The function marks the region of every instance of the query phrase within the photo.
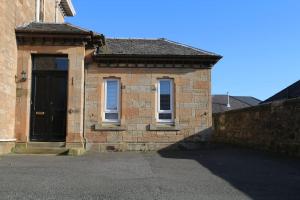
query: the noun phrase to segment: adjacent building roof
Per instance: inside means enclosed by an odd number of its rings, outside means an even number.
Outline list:
[[[228,102],[228,96],[226,95],[213,95],[212,98],[212,107],[213,113],[217,113],[244,108],[258,105],[261,101],[259,99],[249,96],[229,96],[229,103],[230,107],[227,106]]]
[[[220,56],[216,54],[196,48],[190,46],[175,42],[163,38],[157,39],[116,39],[106,38],[106,42],[108,49],[108,54],[127,55],[172,55],[201,56],[205,55],[212,56]]]
[[[298,80],[298,81],[289,86],[276,94],[262,102],[260,103],[267,103],[280,100],[284,100],[296,98],[300,97],[300,80]]]

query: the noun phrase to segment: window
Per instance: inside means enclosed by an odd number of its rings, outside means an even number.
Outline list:
[[[160,79],[158,80],[157,99],[157,118],[158,122],[173,122],[174,117],[173,116],[173,80],[171,79]]]
[[[106,79],[104,83],[104,90],[105,94],[104,105],[104,121],[107,122],[119,122],[120,117],[119,110],[120,112],[119,106],[120,108],[120,100],[119,102],[120,96],[120,83],[118,79]]]
[[[34,55],[33,58],[33,70],[46,71],[68,71],[69,60],[68,59],[67,55],[65,56],[57,55]]]

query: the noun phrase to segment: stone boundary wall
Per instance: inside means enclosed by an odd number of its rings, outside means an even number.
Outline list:
[[[284,101],[279,101],[243,109],[230,111],[213,115],[213,126],[214,132],[212,140],[217,143],[224,143],[260,149],[273,152],[283,153],[294,156],[300,157],[300,98]]]

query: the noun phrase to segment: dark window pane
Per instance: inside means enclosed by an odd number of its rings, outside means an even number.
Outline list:
[[[33,66],[33,70],[46,70],[63,71],[67,71],[68,69],[68,58],[66,57],[48,56],[35,56],[34,59]]]
[[[164,119],[168,120],[172,119],[172,114],[170,113],[160,113],[159,115],[159,119],[164,120]]]
[[[105,113],[105,119],[108,120],[118,120],[118,113]]]
[[[167,80],[161,80],[160,83],[160,110],[171,110],[171,82]]]
[[[108,80],[107,83],[107,93],[106,95],[107,99],[106,105],[106,109],[111,110],[117,110],[118,106],[118,81],[116,80]]]
[[[170,95],[160,95],[160,110],[170,110]]]

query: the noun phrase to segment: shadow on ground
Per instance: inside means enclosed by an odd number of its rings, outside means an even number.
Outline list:
[[[197,161],[201,165],[208,169],[213,174],[219,177],[227,182],[237,189],[245,194],[252,199],[300,199],[300,160],[295,158],[290,158],[249,149],[243,149],[235,147],[206,144],[202,145],[196,150],[188,150],[189,141],[194,139],[198,140],[199,135],[197,135],[177,143],[159,151],[158,153],[164,158],[181,159],[189,159]],[[182,151],[174,151],[174,148],[178,148]]]

